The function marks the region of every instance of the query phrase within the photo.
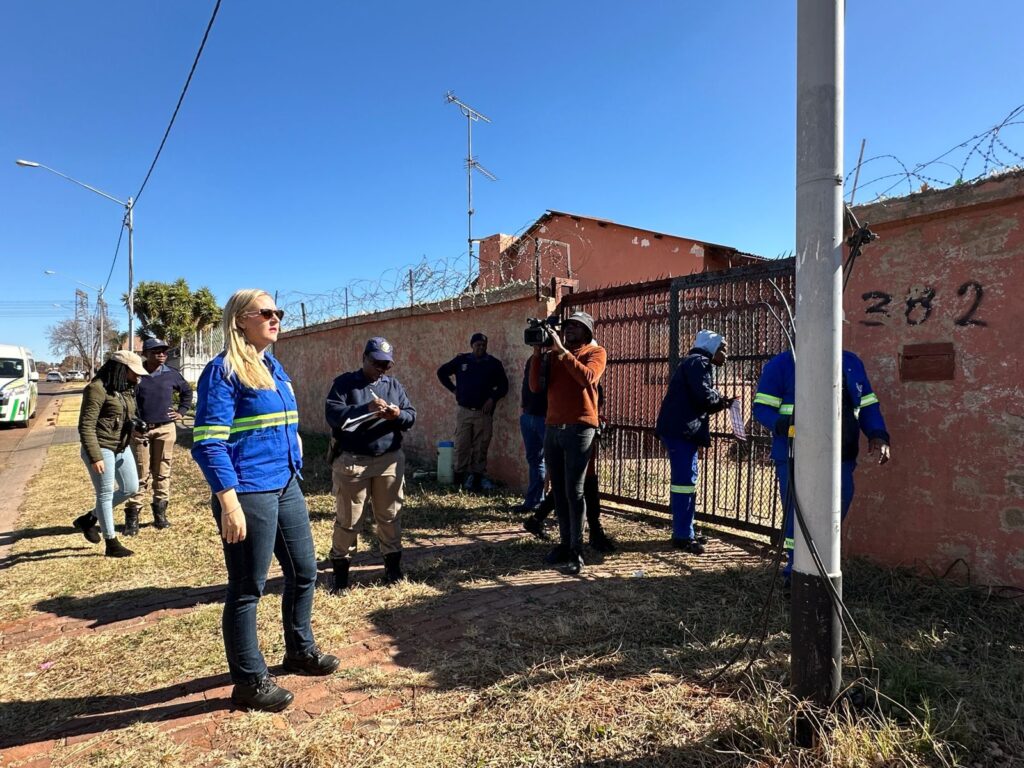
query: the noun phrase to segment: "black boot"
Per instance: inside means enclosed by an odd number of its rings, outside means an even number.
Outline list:
[[[400,567],[402,552],[389,553],[384,555],[385,576],[384,578],[385,584],[392,585],[399,581],[404,580],[404,575]]]
[[[578,575],[583,568],[584,564],[582,553],[578,551],[574,551],[570,555],[568,560],[563,571],[568,575]]]
[[[617,548],[614,543],[604,532],[599,524],[596,526],[590,526],[589,539],[589,544],[591,548],[600,553],[606,554],[615,552]]]
[[[523,525],[524,529],[543,541],[549,539],[543,528],[543,519],[538,517],[536,513],[526,518]]]
[[[351,561],[345,557],[341,559],[332,559],[333,570],[334,574],[334,582],[332,590],[332,594],[340,594],[349,588],[349,574]]]
[[[154,519],[154,527],[158,529],[164,529],[170,526],[166,513],[168,502],[166,501],[157,501],[152,503],[152,508]]]
[[[568,562],[572,554],[569,547],[560,543],[553,548],[545,557],[544,562],[549,565],[558,565]]]
[[[87,541],[93,544],[99,543],[101,537],[98,525],[98,521],[91,511],[74,519],[73,526],[83,534]]]
[[[122,533],[126,536],[136,536],[139,532],[139,526],[140,508],[136,507],[126,507],[125,512],[125,522]]]
[[[266,675],[254,684],[236,684],[231,695],[231,699],[234,704],[245,709],[272,712],[278,712],[284,710],[292,702],[294,695],[289,691],[279,686],[271,675]]]
[[[600,520],[600,508],[598,480],[596,475],[589,475],[585,477],[584,488],[584,495],[587,521],[589,532],[589,544],[596,551],[602,553],[610,553],[616,550],[614,543],[604,532]]]
[[[121,544],[117,537],[105,539],[105,556],[110,557],[120,558],[132,556],[135,553]]]
[[[282,666],[286,671],[307,676],[324,676],[332,674],[339,666],[340,660],[334,655],[323,653],[315,644],[311,650],[302,655],[295,656],[285,655]]]

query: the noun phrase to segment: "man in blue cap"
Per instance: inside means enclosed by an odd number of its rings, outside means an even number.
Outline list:
[[[373,337],[366,343],[361,369],[337,376],[326,399],[325,414],[332,431],[330,457],[336,516],[330,555],[334,571],[334,593],[339,593],[348,588],[350,563],[357,546],[357,535],[367,498],[371,500],[376,529],[385,566],[385,583],[392,584],[404,578],[400,565],[402,551],[400,513],[404,497],[405,457],[401,449],[403,433],[414,425],[416,412],[400,382],[388,374],[393,365],[393,346],[383,337]]]
[[[485,334],[478,332],[471,336],[471,352],[458,355],[437,370],[437,377],[445,388],[455,394],[458,407],[455,436],[455,472],[457,480],[464,481],[465,490],[492,490],[494,486],[486,476],[487,454],[492,435],[493,414],[498,401],[508,393],[508,380],[501,361],[487,353],[488,340]],[[455,384],[450,378],[455,375]]]
[[[139,491],[126,502],[124,535],[131,536],[138,534],[140,512],[152,489],[152,508],[155,529],[168,528],[167,508],[169,504],[172,456],[177,434],[176,423],[180,422],[192,404],[192,388],[177,370],[167,365],[169,345],[159,338],[148,338],[143,343],[143,366],[150,375],[139,378],[136,388],[138,418],[146,423],[147,431],[143,434],[134,431],[132,440],[139,482]],[[176,408],[173,402],[175,391],[179,394]]]

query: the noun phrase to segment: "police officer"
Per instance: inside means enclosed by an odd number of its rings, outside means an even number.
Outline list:
[[[789,465],[789,429],[793,422],[795,405],[795,362],[792,352],[786,351],[772,358],[763,369],[753,407],[753,416],[774,434],[771,454],[775,465],[785,515],[784,532],[784,547],[787,551],[787,562],[783,570],[784,588],[789,586],[793,563],[794,531],[794,504],[788,493],[792,469]],[[840,495],[842,520],[847,516],[854,494],[854,472],[859,451],[859,432],[863,431],[869,440],[869,455],[877,452],[879,465],[887,463],[890,457],[890,441],[878,399],[874,393],[861,358],[845,349],[842,354],[842,386],[841,488]]]
[[[464,489],[469,490],[492,490],[495,486],[486,476],[487,454],[492,435],[493,414],[498,401],[508,393],[508,381],[502,362],[487,353],[488,338],[485,334],[478,332],[471,336],[471,352],[458,355],[437,370],[437,376],[442,385],[456,395],[457,411],[454,460],[456,476],[464,479]],[[450,378],[455,375],[455,384]]]
[[[358,530],[368,495],[372,503],[373,514],[385,566],[385,582],[391,584],[403,579],[400,563],[402,555],[400,513],[404,498],[405,456],[401,449],[403,434],[415,424],[416,413],[401,383],[387,374],[394,362],[392,345],[383,337],[373,337],[366,344],[360,369],[343,374],[335,379],[325,402],[325,418],[332,429],[331,455],[333,491],[336,501],[336,516],[330,557],[334,570],[334,593],[341,592],[348,587],[351,558],[356,549]]]
[[[139,418],[146,423],[147,432],[134,434],[132,443],[139,481],[139,490],[126,504],[124,535],[131,536],[138,534],[140,510],[148,497],[152,486],[152,508],[155,528],[164,529],[170,525],[167,516],[173,451],[176,440],[176,424],[182,420],[192,403],[192,388],[178,371],[166,365],[169,344],[157,338],[149,338],[143,344],[143,365],[149,375],[141,378],[136,388],[136,398]],[[173,395],[177,391],[179,398],[177,408],[173,408]]]

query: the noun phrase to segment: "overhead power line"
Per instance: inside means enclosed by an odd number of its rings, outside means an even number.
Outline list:
[[[134,198],[134,205],[137,203],[155,167],[169,135],[195,72],[221,4],[221,0],[216,0],[214,8],[187,78],[162,139],[152,162],[140,187]]]

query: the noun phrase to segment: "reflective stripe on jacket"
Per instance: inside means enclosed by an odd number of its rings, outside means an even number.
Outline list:
[[[214,492],[233,488],[239,493],[274,491],[284,488],[293,474],[300,474],[302,462],[298,436],[298,414],[295,396],[290,380],[282,367],[271,354],[265,353],[264,360],[277,386],[275,390],[257,390],[242,386],[236,377],[225,378],[223,353],[208,363],[198,382],[192,454]]]
[[[792,353],[788,351],[773,357],[764,367],[754,400],[753,409],[754,418],[774,433],[771,456],[773,460],[784,461],[788,458],[787,436],[777,433],[776,426],[781,417],[790,417],[794,414],[795,398],[795,363]],[[881,438],[888,444],[891,438],[887,432],[877,395],[873,391],[863,363],[857,355],[845,349],[842,353],[842,369],[845,388],[843,400],[845,411],[852,403],[852,414],[843,414],[852,417],[868,438]],[[842,447],[843,461],[856,459],[859,433],[854,429],[843,429]]]

